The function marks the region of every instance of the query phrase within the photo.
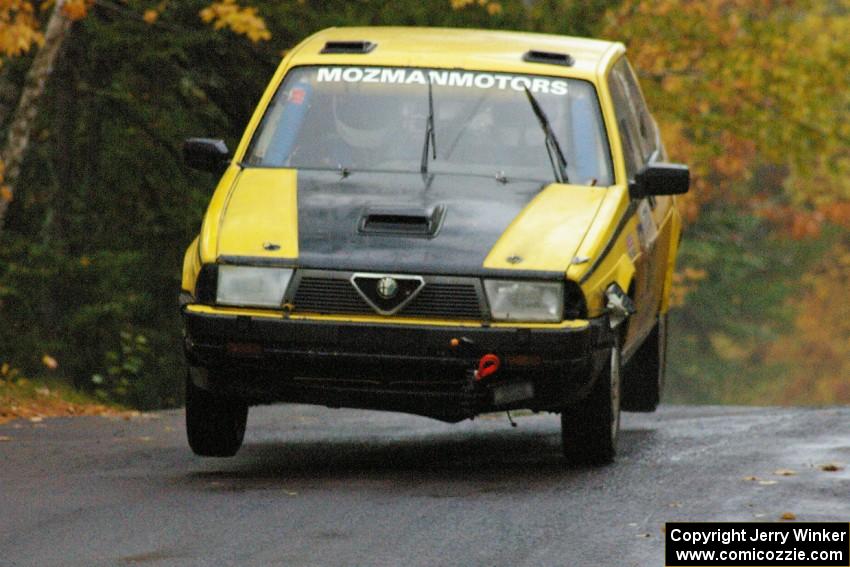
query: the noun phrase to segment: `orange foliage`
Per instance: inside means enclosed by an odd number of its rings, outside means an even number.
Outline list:
[[[461,10],[468,7],[477,5],[486,9],[489,15],[494,16],[501,13],[503,10],[502,5],[498,2],[487,0],[450,0],[450,4],[453,10]]]
[[[79,20],[85,17],[95,0],[65,0],[62,6],[62,12],[67,18],[73,21]]]
[[[823,205],[819,210],[820,214],[835,224],[850,230],[850,201],[846,201]]]
[[[685,267],[684,269],[677,271],[673,274],[672,285],[670,292],[670,306],[673,307],[684,305],[688,293],[695,289],[700,281],[704,280],[708,275],[706,271],[702,269],[696,269],[689,267]]]
[[[143,14],[143,21],[149,24],[156,22],[159,16],[159,12],[154,9],[147,9]]]
[[[757,214],[782,230],[783,233],[798,241],[805,238],[820,236],[822,225],[826,215],[818,211],[812,211],[800,209],[785,205],[769,205],[755,210]]]
[[[850,238],[845,237],[844,241],[837,244],[825,257],[817,268],[804,276],[806,290],[801,297],[793,298],[798,313],[793,330],[771,346],[770,353],[771,358],[790,367],[789,381],[778,402],[797,403],[801,398],[822,404],[850,403],[850,302],[847,298],[848,284],[850,280]]]
[[[604,36],[626,42],[651,107],[657,112],[671,159],[691,165],[694,192],[684,200],[685,217],[692,219],[704,203],[721,200],[764,210],[778,203],[816,212],[791,214],[781,209],[777,214],[794,238],[817,234],[821,220],[845,214],[827,215],[830,203],[850,201],[850,122],[843,115],[850,103],[850,0],[825,3],[812,0],[709,0],[698,2],[687,0],[627,0],[607,15]],[[778,166],[783,175],[766,179],[754,177],[764,165]]]

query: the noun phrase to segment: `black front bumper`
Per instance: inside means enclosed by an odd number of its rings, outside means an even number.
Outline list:
[[[408,412],[454,422],[488,411],[511,409],[556,410],[584,398],[613,341],[606,318],[593,319],[586,327],[573,329],[529,329],[360,323],[208,314],[184,309],[185,351],[190,366],[206,370],[192,373],[197,385],[222,394],[240,396],[255,404],[279,401]],[[478,382],[472,377],[480,358],[489,352],[499,356],[503,364],[496,374]]]

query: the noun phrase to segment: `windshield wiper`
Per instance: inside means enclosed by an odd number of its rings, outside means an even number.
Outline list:
[[[429,73],[428,80],[428,116],[426,122],[426,127],[425,138],[421,160],[420,172],[424,175],[428,173],[428,161],[429,147],[433,153],[433,159],[437,159],[435,131],[434,122],[434,111],[432,85]]]
[[[530,91],[528,87],[525,87],[525,91],[532,108],[544,132],[546,141],[546,147],[550,162],[552,166],[557,183],[568,183],[567,168],[567,163],[558,141],[544,112],[535,98]]]

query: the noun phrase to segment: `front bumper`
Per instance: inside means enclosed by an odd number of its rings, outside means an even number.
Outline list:
[[[243,397],[253,403],[289,402],[408,412],[454,422],[488,411],[509,409],[558,410],[585,397],[605,359],[605,350],[611,346],[613,338],[606,318],[591,319],[586,325],[558,328],[519,328],[410,324],[255,316],[197,310],[184,306],[185,352],[197,386],[224,394]],[[497,354],[503,362],[498,373],[476,382],[472,375],[482,355],[489,353]]]

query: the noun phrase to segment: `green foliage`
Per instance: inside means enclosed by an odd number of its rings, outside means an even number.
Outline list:
[[[819,239],[795,240],[778,237],[767,223],[733,207],[716,206],[704,211],[697,222],[689,227],[680,251],[679,264],[707,274],[689,293],[683,306],[672,311],[667,389],[668,401],[699,403],[760,403],[765,384],[782,379],[786,369],[770,358],[770,345],[793,329],[795,311],[790,299],[800,291],[801,277],[836,239],[836,230],[829,230]]]
[[[501,1],[498,12],[474,2],[454,10],[450,2],[337,0],[321,1],[253,2],[272,33],[271,41],[253,43],[227,29],[218,31],[200,21],[199,14],[210,0],[161,3],[132,0],[96,3],[88,15],[76,24],[41,107],[36,132],[0,242],[0,363],[7,362],[30,376],[57,372],[95,395],[144,409],[180,404],[183,365],[177,300],[183,252],[197,230],[216,179],[209,175],[191,171],[181,163],[181,140],[191,136],[223,137],[233,149],[283,52],[314,31],[333,25],[418,25],[538,29],[563,33],[588,33],[604,11],[582,15],[583,3]],[[8,79],[21,82],[27,61],[12,61]],[[45,368],[42,358],[47,353],[59,363],[56,371]]]
[[[180,404],[183,366],[177,298],[183,252],[195,235],[216,179],[187,169],[180,158],[182,139],[191,136],[222,137],[233,148],[283,53],[312,32],[332,25],[410,25],[518,29],[626,40],[672,153],[688,161],[701,180],[696,193],[683,201],[693,223],[687,230],[679,263],[694,280],[684,306],[672,312],[668,392],[670,401],[755,403],[787,370],[770,356],[770,344],[792,332],[797,313],[791,300],[800,288],[800,275],[816,262],[836,236],[828,232],[821,239],[791,240],[749,213],[766,200],[794,205],[796,193],[845,192],[834,180],[847,178],[846,145],[804,134],[808,123],[827,133],[846,126],[837,103],[815,107],[803,98],[784,104],[786,82],[775,75],[793,71],[808,81],[799,94],[846,102],[846,60],[831,56],[847,20],[846,1],[839,2],[821,41],[806,41],[806,50],[786,49],[785,29],[804,39],[819,38],[824,9],[786,22],[779,11],[770,17],[780,34],[757,19],[738,22],[736,2],[707,5],[670,0],[658,3],[614,0],[538,1],[300,0],[252,2],[272,33],[271,40],[254,43],[228,29],[216,30],[198,17],[210,0],[98,2],[74,28],[49,85],[5,230],[0,235],[0,359],[27,376],[59,375],[97,396],[145,409]],[[20,86],[29,61],[19,58],[4,63],[4,79]],[[770,104],[741,98],[763,86]],[[840,66],[811,70],[810,58]],[[754,195],[762,196],[754,207],[734,206]],[[839,219],[850,216],[850,207],[840,216],[834,206],[823,210]],[[763,37],[776,39],[780,48],[764,49]],[[45,354],[59,363],[55,371],[46,365]],[[826,147],[825,160],[809,159]],[[755,74],[756,62],[767,69]],[[774,66],[773,57],[789,63]]]

